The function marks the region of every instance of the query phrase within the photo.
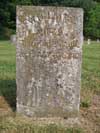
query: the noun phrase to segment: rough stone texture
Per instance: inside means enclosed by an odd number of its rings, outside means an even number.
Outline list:
[[[17,51],[16,56],[17,68],[17,112],[36,117],[73,117],[77,115],[79,111],[80,97],[80,92],[81,70],[81,57],[82,53],[83,33],[83,13],[82,9],[73,8],[59,7],[45,7],[23,6],[18,6],[17,9]]]

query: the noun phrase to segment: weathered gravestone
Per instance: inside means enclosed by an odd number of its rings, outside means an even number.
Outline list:
[[[14,34],[13,35],[12,34],[10,38],[11,44],[17,45],[16,44],[16,35]]]
[[[100,43],[100,39],[97,39],[97,43]]]
[[[16,57],[17,65],[17,111],[24,114],[37,117],[73,117],[77,115],[79,111],[80,99],[80,91],[81,69],[81,57],[82,53],[83,33],[83,13],[82,9],[73,8],[59,7],[45,7],[23,6],[19,6],[17,9],[17,53]]]
[[[91,39],[88,39],[87,43],[88,45],[91,44]]]

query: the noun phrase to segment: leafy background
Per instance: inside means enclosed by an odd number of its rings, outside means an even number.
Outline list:
[[[75,7],[80,7],[84,9],[84,34],[85,38],[89,38],[94,39],[100,38],[100,0],[0,0],[0,39],[9,39],[9,38],[11,34],[15,34],[16,30],[16,5],[37,5],[54,6],[58,6]]]

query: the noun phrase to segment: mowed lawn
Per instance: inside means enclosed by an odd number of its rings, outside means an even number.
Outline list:
[[[16,109],[16,49],[14,45],[10,44],[10,42],[8,41],[0,41],[0,109],[7,108],[9,107],[14,110]],[[82,72],[82,78],[81,95],[81,104],[80,104],[83,109],[83,107],[88,108],[90,105],[91,107],[92,96],[95,95],[99,95],[100,93],[100,43],[92,42],[92,44],[88,45],[85,43],[83,46],[83,54]],[[81,129],[69,129],[68,131],[69,131],[68,133],[81,133]],[[49,133],[57,133],[55,132],[46,132]],[[63,133],[67,133],[67,131],[66,129],[66,132],[61,132]],[[42,131],[38,133],[44,133]],[[4,100],[2,99],[3,97],[4,99]],[[5,102],[6,100],[7,104]]]
[[[16,97],[16,53],[15,49],[16,50],[14,45],[11,45],[9,41],[0,41],[0,96],[4,96],[4,97],[10,106],[15,108],[16,102],[15,103]],[[1,102],[0,104],[0,107],[4,106],[4,104],[3,106]]]
[[[100,43],[96,43],[94,42],[93,44],[93,41],[91,45],[86,45],[86,43],[83,47],[83,57],[82,72],[82,88],[87,89],[88,89],[92,90],[96,92],[100,92]]]
[[[86,44],[86,41],[85,44],[83,46],[83,50],[82,65],[82,75],[81,90],[81,100],[82,98],[81,104],[84,106],[90,106],[88,105],[92,103],[91,102],[93,94],[95,94],[99,95],[100,93],[100,43],[92,42],[90,45]]]

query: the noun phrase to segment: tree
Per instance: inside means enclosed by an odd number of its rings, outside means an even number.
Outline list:
[[[95,38],[100,38],[100,4],[96,4],[96,6],[90,10],[88,14],[88,18],[85,25],[85,30],[84,28],[85,32],[85,35],[92,38],[97,39]]]
[[[15,32],[16,26],[16,5],[18,5],[25,4],[23,5],[27,4],[25,5],[32,4],[31,1],[32,0],[0,0],[0,33],[0,38],[8,38],[10,35],[11,34],[14,32]],[[3,34],[3,37],[1,37],[2,36]]]
[[[94,7],[99,0],[95,0],[95,2],[92,0],[0,0],[0,31],[1,33],[2,29],[8,28],[8,30],[13,30],[13,32],[16,28],[16,5],[41,5],[45,6],[43,5],[52,6],[58,6],[75,7],[79,7],[84,9],[84,25],[85,29],[84,31],[85,35],[89,35],[90,27],[89,29],[90,24],[89,24],[90,19],[92,20],[90,21],[93,21],[94,24],[94,20],[91,19],[93,18],[89,18],[90,17],[92,17],[91,14],[94,14],[89,11],[95,8]],[[97,29],[95,26],[95,30]],[[99,9],[96,11],[98,12]],[[100,8],[99,6],[98,9],[99,8]]]
[[[100,0],[95,0],[93,1],[100,2]]]

